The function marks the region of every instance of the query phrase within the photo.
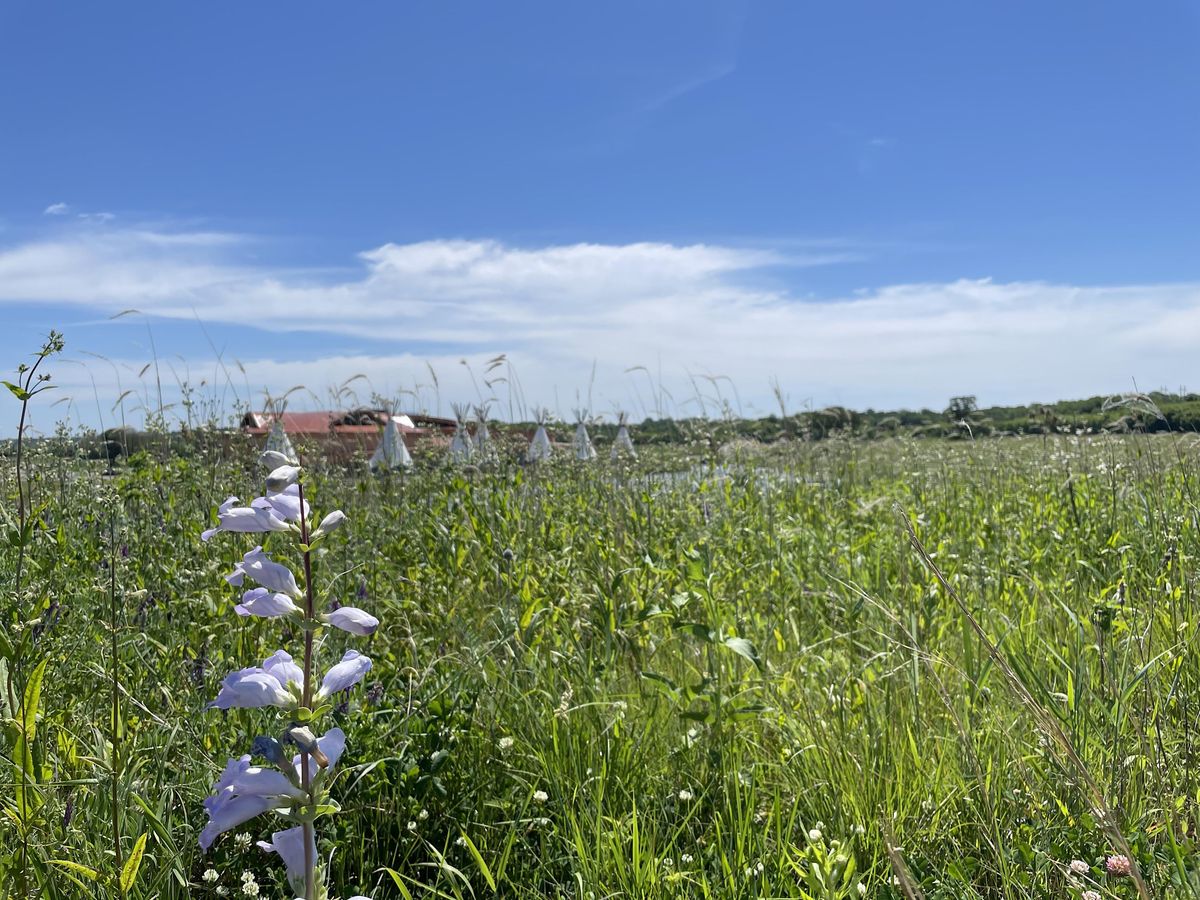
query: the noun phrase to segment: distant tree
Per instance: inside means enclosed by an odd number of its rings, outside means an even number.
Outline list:
[[[976,395],[962,395],[951,398],[945,413],[946,417],[956,422],[967,419],[976,412],[978,408]]]

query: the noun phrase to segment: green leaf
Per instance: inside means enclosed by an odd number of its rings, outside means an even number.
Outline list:
[[[465,831],[460,830],[460,834],[469,852],[473,858],[480,872],[493,892],[496,892],[497,886],[493,876],[490,870],[476,846]]]
[[[77,862],[71,860],[61,859],[50,859],[50,864],[58,866],[88,879],[93,882],[99,880],[100,874],[97,870]]]
[[[144,855],[148,832],[144,832],[137,840],[129,857],[126,861],[120,875],[120,887],[122,894],[127,894],[135,882]]]
[[[763,667],[762,662],[755,647],[749,640],[739,637],[728,637],[723,642],[725,647],[742,657],[751,662],[761,671]]]
[[[642,670],[639,674],[644,679],[649,681],[653,684],[662,688],[671,693],[678,693],[678,685],[673,680],[666,676],[656,672]]]
[[[30,393],[19,386],[6,380],[0,381],[19,401],[25,402],[31,397]]]
[[[45,657],[38,665],[30,676],[25,688],[22,715],[22,728],[30,745],[34,741],[36,734],[36,718],[40,702],[43,681],[49,658]]]
[[[391,868],[386,867],[382,867],[381,871],[383,871],[390,875],[394,883],[402,895],[407,900],[413,900],[412,895],[404,883],[400,874]]]
[[[41,805],[41,795],[37,788],[37,771],[31,746],[23,732],[18,731],[13,750],[13,759],[16,770],[15,777],[14,794],[18,815],[18,824],[23,827],[27,824]]]
[[[717,638],[717,633],[712,629],[705,625],[697,623],[676,622],[673,627],[677,630],[685,632],[693,637],[708,643],[715,643]]]

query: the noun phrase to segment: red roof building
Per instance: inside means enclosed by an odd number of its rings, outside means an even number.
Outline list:
[[[277,419],[281,420],[285,431],[292,439],[320,442],[328,454],[347,457],[358,451],[370,454],[380,439],[383,428],[392,416],[385,409],[357,409],[348,411],[285,412],[278,414],[267,412],[248,412],[241,418],[240,427],[246,435],[266,437]],[[452,435],[456,427],[456,420],[422,414],[396,414],[397,425],[407,445],[411,448],[417,439],[429,436]]]

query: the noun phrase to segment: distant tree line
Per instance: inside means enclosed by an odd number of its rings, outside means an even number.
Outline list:
[[[875,439],[897,436],[958,439],[1013,435],[1152,432],[1200,432],[1200,394],[1154,392],[1110,397],[1101,396],[1044,404],[980,407],[974,395],[952,396],[943,410],[854,410],[838,406],[751,419],[646,419],[630,426],[638,445],[672,445],[706,443],[714,448],[728,441],[745,440],[766,443],[788,440],[817,441],[832,437]],[[80,436],[61,433],[29,442],[48,446],[52,453],[112,461],[148,450],[185,455],[214,440],[226,445],[247,439],[235,430],[189,429],[179,432],[143,431],[130,428],[115,428]],[[515,441],[528,439],[536,423],[491,423],[497,439]],[[603,444],[612,444],[618,425],[606,422],[588,425],[592,436]],[[549,426],[554,440],[568,441],[574,428],[569,422]],[[12,453],[15,441],[0,441],[0,454]]]

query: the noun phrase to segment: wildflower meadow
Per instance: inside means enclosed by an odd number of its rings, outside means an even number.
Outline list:
[[[25,447],[5,463],[5,627],[0,645],[5,780],[0,802],[0,894],[7,898],[416,897],[997,898],[1191,897],[1200,894],[1196,628],[1197,440],[1193,435],[1051,436],[964,441],[845,438],[740,445],[715,453],[707,442],[643,448],[637,459],[576,461],[568,451],[529,466],[501,454],[481,465],[418,454],[412,469],[372,474],[363,458],[332,464],[299,443],[294,458],[199,433],[149,446],[114,465],[79,457],[67,436]],[[24,407],[38,399],[39,369],[10,389]]]

